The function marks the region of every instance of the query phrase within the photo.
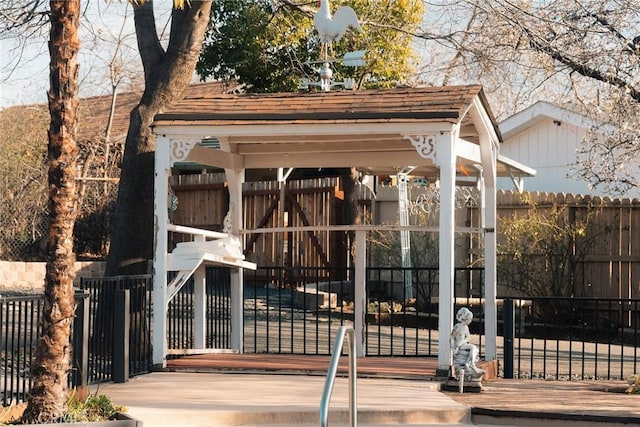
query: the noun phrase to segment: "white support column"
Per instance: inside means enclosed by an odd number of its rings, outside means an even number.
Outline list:
[[[484,236],[485,279],[485,349],[484,356],[485,360],[494,360],[497,356],[497,252],[497,235],[496,231],[497,219],[496,196],[496,187],[485,187],[486,205],[485,218],[486,222]]]
[[[480,135],[481,156],[483,165],[483,185],[484,221],[483,225],[484,231],[484,255],[485,281],[484,286],[485,308],[485,345],[484,356],[485,360],[494,360],[497,356],[497,235],[496,228],[497,224],[496,189],[497,176],[496,167],[499,145],[488,136]]]
[[[499,137],[495,132],[494,125],[491,119],[486,113],[479,98],[473,100],[473,107],[469,113],[475,122],[483,125],[478,127],[480,130],[479,135],[480,155],[482,164],[485,188],[485,214],[484,237],[485,279],[484,291],[485,295],[485,349],[484,356],[486,360],[492,360],[496,358],[497,324],[496,290],[497,276],[497,247],[496,228],[497,220],[496,197],[496,185],[497,177],[496,166],[499,150]]]
[[[244,309],[244,296],[243,269],[231,269],[231,288],[230,292],[231,300],[231,348],[239,353],[243,353]],[[238,236],[240,230],[243,226],[242,185],[244,181],[244,170],[225,169],[228,185],[230,198],[229,215],[231,222],[231,233]]]
[[[201,264],[194,273],[194,349],[204,349],[206,345],[206,268],[204,264]],[[205,242],[205,236],[194,236],[194,240]]]
[[[411,254],[411,236],[408,230],[400,230],[401,252],[401,261],[403,269],[404,285],[404,296],[405,300],[413,297],[413,278]],[[398,206],[399,222],[401,226],[409,226],[408,192],[408,185],[409,175],[416,167],[404,167],[397,175],[398,185]]]
[[[354,328],[356,339],[356,352],[358,357],[365,357],[365,317],[367,313],[366,286],[366,231],[362,230],[357,230],[355,234],[355,257],[354,261],[355,267],[353,282],[354,290]]]
[[[155,366],[162,368],[166,367],[167,341],[167,324],[166,319],[167,297],[167,263],[168,241],[167,231],[168,217],[168,178],[170,174],[171,159],[170,152],[170,139],[166,137],[158,137],[156,141],[154,181],[154,220],[155,226],[153,272],[153,333],[152,337],[153,349],[152,359]]]
[[[194,273],[194,349],[202,349],[206,348],[206,268],[204,264],[201,264]]]
[[[439,316],[438,324],[439,336],[438,370],[448,370],[451,363],[451,351],[449,338],[453,325],[454,311],[454,291],[455,231],[455,197],[456,163],[455,147],[457,136],[451,133],[444,133],[437,137],[437,162],[440,169],[440,201],[439,224]]]

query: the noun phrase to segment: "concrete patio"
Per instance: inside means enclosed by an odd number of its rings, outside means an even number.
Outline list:
[[[426,358],[363,358],[357,385],[358,424],[362,426],[391,425],[455,425],[572,426],[600,427],[640,425],[640,395],[627,395],[622,392],[626,385],[624,381],[556,381],[496,379],[484,382],[484,391],[477,393],[442,392],[440,382],[428,368],[436,362]],[[268,355],[211,355],[210,359],[219,363],[187,362],[188,358],[176,359],[170,371],[159,372],[138,376],[123,384],[104,383],[96,388],[98,392],[127,407],[129,414],[143,422],[145,426],[254,426],[319,425],[319,406],[329,357],[322,356]],[[348,381],[341,367],[333,392],[329,414],[330,425],[346,426],[348,421]]]

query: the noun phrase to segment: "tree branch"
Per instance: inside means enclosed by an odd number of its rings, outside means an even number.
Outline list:
[[[524,30],[529,38],[531,45],[535,50],[548,55],[553,59],[568,67],[570,69],[586,77],[591,78],[606,83],[624,90],[629,94],[629,96],[637,102],[640,102],[640,92],[626,81],[614,75],[600,71],[584,63],[578,62],[554,48],[547,43],[536,40],[532,33],[525,28]]]
[[[150,81],[152,75],[158,68],[165,54],[157,34],[152,0],[149,0],[143,3],[134,3],[134,18],[138,47],[143,67],[146,82]]]
[[[275,1],[272,3],[277,3],[286,6],[291,9],[297,10],[311,18],[313,18],[317,11],[317,10],[309,6],[308,7],[309,2],[301,3],[296,2],[288,0],[278,0],[277,2]]]

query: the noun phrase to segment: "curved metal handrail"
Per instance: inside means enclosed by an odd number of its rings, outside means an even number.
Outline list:
[[[328,427],[328,407],[333,388],[344,341],[345,334],[349,336],[349,364],[348,368],[349,390],[349,427],[356,427],[357,423],[356,394],[356,381],[357,377],[355,331],[352,326],[342,326],[338,329],[335,342],[334,351],[331,358],[328,371],[323,390],[320,406],[320,427]]]

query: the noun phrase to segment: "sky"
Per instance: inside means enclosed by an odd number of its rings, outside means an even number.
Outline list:
[[[125,1],[111,0],[86,0],[81,3],[84,11],[80,31],[82,44],[79,55],[80,73],[80,96],[85,97],[110,93],[109,63],[116,52],[122,73],[121,90],[128,90],[139,77],[140,64],[134,31],[132,7]],[[21,44],[19,40],[2,38],[0,42],[0,109],[15,105],[22,105],[47,102],[46,94],[49,87],[49,56],[47,43],[48,37],[48,28],[44,28],[40,34],[29,37],[24,44],[24,49],[20,49]],[[158,32],[167,27],[173,0],[154,0]],[[121,40],[120,44],[115,42]]]
[[[81,6],[84,11],[80,29],[82,44],[79,54],[80,97],[103,95],[112,93],[109,72],[109,63],[117,51],[122,70],[122,81],[117,91],[123,92],[142,87],[142,71],[135,37],[132,8],[126,0],[82,0]],[[46,104],[49,85],[49,77],[48,26],[37,36],[31,36],[26,41],[24,49],[18,49],[21,45],[20,40],[0,37],[0,109],[16,105]],[[154,6],[158,32],[167,31],[173,0],[154,0]],[[123,40],[117,49],[116,40]]]

